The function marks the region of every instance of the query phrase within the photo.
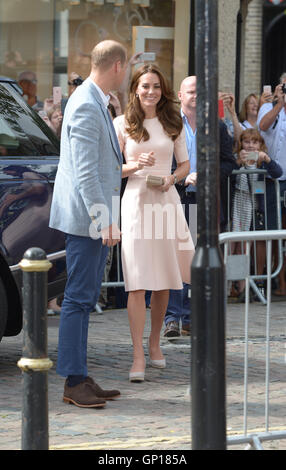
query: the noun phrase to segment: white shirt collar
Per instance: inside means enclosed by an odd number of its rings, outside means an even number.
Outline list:
[[[110,97],[109,95],[105,95],[101,88],[92,80],[90,79],[93,84],[96,88],[102,100],[105,107],[107,108],[109,103]]]

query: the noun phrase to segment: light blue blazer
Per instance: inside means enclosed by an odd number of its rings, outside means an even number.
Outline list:
[[[119,219],[120,195],[122,164],[122,156],[114,129],[106,108],[96,88],[89,77],[74,92],[69,99],[66,107],[62,126],[60,159],[54,187],[50,218],[50,227],[69,234],[84,236],[94,236],[94,227],[96,226],[96,232],[114,222],[118,223]],[[92,219],[96,219],[97,224],[92,223]]]

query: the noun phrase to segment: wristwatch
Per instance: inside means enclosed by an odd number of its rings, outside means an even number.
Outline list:
[[[177,175],[173,173],[174,179],[173,185],[174,183],[174,186],[177,182]]]

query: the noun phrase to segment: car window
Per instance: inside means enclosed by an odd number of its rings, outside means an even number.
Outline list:
[[[58,140],[53,133],[40,117],[30,108],[26,104],[20,95],[7,83],[0,83],[0,156],[27,156],[31,157],[35,156],[55,156],[59,155],[59,144]]]

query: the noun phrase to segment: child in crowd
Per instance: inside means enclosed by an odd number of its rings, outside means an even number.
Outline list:
[[[232,231],[236,232],[238,231],[261,230],[265,229],[264,222],[265,217],[263,200],[259,196],[255,196],[253,189],[255,182],[263,178],[263,174],[253,173],[251,174],[242,174],[236,176],[233,204],[232,221]],[[250,128],[242,132],[238,141],[238,151],[237,164],[248,170],[262,169],[267,171],[267,177],[278,179],[282,174],[282,170],[279,164],[272,160],[267,153],[267,149],[263,138],[256,129]],[[265,262],[265,246],[264,242],[257,242],[257,274],[263,274]],[[242,249],[241,242],[234,243],[233,250],[233,254],[242,254]],[[241,280],[238,284],[238,295],[243,294],[245,282]]]

